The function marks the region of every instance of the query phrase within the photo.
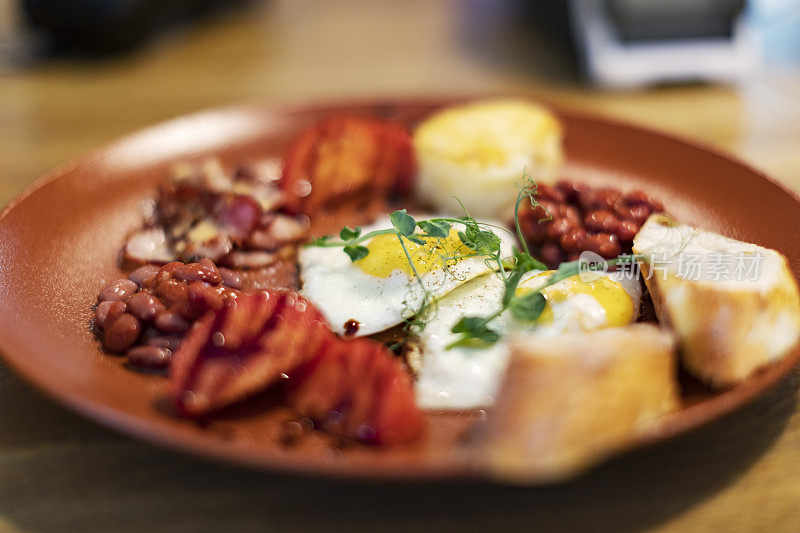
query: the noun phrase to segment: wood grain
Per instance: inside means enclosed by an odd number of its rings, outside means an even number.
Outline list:
[[[0,530],[163,531],[232,530],[530,530],[541,529],[596,530],[796,530],[800,525],[800,414],[797,409],[798,380],[795,374],[753,405],[696,433],[616,460],[568,486],[521,490],[484,484],[393,485],[387,486],[266,475],[194,459],[122,437],[71,414],[41,396],[0,363]],[[730,151],[800,192],[800,75],[770,72],[733,86],[690,86],[618,93],[592,91],[570,82],[543,81],[537,77],[538,61],[523,42],[514,42],[515,58],[488,46],[493,31],[464,24],[469,4],[417,2],[327,3],[275,1],[157,42],[134,54],[94,62],[58,61],[0,76],[0,202],[6,202],[46,170],[122,134],[174,116],[209,107],[246,102],[278,103],[366,96],[501,91],[525,94],[568,107],[601,113],[653,126]]]

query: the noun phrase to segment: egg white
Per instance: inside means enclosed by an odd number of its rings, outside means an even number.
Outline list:
[[[395,269],[386,279],[368,274],[351,261],[340,247],[327,248],[310,246],[302,248],[298,256],[300,270],[301,292],[319,308],[334,331],[341,335],[345,333],[345,324],[352,320],[359,324],[355,336],[369,335],[383,331],[403,322],[411,311],[419,308],[424,297],[423,291],[416,279],[408,276],[403,270]],[[440,298],[462,284],[490,270],[483,256],[461,259],[446,270],[440,267],[420,275],[422,283],[434,298]],[[509,233],[498,231],[501,242],[501,251],[503,258],[509,256],[516,241]],[[392,228],[388,217],[362,229],[362,234],[381,229]]]
[[[505,341],[510,332],[532,329],[536,334],[556,337],[566,332],[597,329],[605,326],[605,311],[591,295],[579,293],[571,295],[562,302],[548,302],[553,312],[553,322],[549,324],[534,324],[517,321],[507,310],[490,323],[490,327],[501,334],[501,340],[493,345],[482,347],[446,347],[459,337],[450,330],[463,316],[487,316],[501,307],[504,284],[495,274],[486,274],[457,288],[437,302],[436,313],[417,336],[422,350],[422,365],[417,377],[416,386],[417,403],[424,409],[437,410],[464,410],[484,407],[492,405],[506,368],[510,353]],[[622,273],[604,274],[620,283],[630,297],[634,307],[634,321],[637,317],[641,296],[641,284],[638,278],[632,278]],[[539,272],[532,272],[521,282],[522,286]]]

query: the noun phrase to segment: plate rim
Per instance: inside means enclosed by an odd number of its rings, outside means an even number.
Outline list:
[[[60,405],[94,422],[118,432],[171,450],[246,467],[253,467],[272,472],[317,477],[332,477],[344,479],[410,481],[425,481],[467,479],[490,479],[476,465],[465,462],[437,463],[435,468],[353,468],[350,464],[311,462],[267,454],[256,457],[248,451],[225,445],[220,441],[193,438],[188,434],[162,431],[162,425],[102,404],[80,394],[57,388],[46,376],[46,372],[32,371],[16,358],[8,348],[6,339],[0,334],[0,356],[13,371],[32,387]],[[279,115],[314,112],[331,112],[351,108],[376,108],[383,105],[400,106],[446,106],[487,98],[513,98],[541,104],[558,115],[582,122],[594,122],[680,144],[685,149],[694,150],[737,165],[790,197],[800,210],[800,194],[730,152],[708,143],[603,114],[577,110],[530,96],[472,94],[468,95],[363,98],[324,100],[283,104],[244,104],[211,108],[177,116],[122,135],[49,170],[26,187],[0,210],[0,226],[14,209],[29,197],[74,169],[101,158],[137,138],[145,138],[159,129],[176,126],[181,122],[246,114]],[[680,410],[680,421],[675,414],[667,415],[655,431],[641,436],[616,451],[602,461],[687,434],[742,409],[779,384],[800,362],[800,348],[796,347],[784,357],[772,363],[740,384],[719,392],[713,397]]]

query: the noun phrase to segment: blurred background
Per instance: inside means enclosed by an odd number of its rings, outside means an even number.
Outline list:
[[[800,0],[0,0],[0,205],[4,205],[41,174],[115,138],[173,117],[212,107],[252,103],[265,105],[382,97],[507,93],[647,125],[731,152],[800,193]],[[444,486],[421,509],[394,508],[406,489],[370,491],[292,479],[270,478],[180,457],[111,433],[58,408],[0,365],[0,524],[0,531],[13,530],[13,521],[44,531],[79,529],[92,519],[108,529],[136,530],[119,522],[121,514],[164,526],[180,516],[176,530],[206,529],[210,511],[253,530],[264,529],[262,513],[289,531],[305,518],[317,529],[387,527],[383,514],[409,513],[411,522],[445,530],[474,519],[472,530],[494,524],[497,510],[472,487],[453,493],[475,509],[468,514],[441,495],[453,489]],[[719,440],[726,447],[704,447],[703,433],[683,447],[689,457],[665,455],[664,470],[632,469],[630,476],[606,475],[618,486],[642,487],[631,501],[615,501],[600,513],[638,529],[632,508],[657,509],[656,522],[671,516],[671,524],[680,531],[756,529],[765,519],[797,521],[797,415],[789,430],[736,425]],[[556,521],[572,510],[575,494],[599,493],[607,503],[614,493],[606,484],[589,481],[585,491],[497,493],[516,509],[507,520],[528,531],[527,511],[536,507]],[[795,411],[795,388],[757,404],[748,419],[771,421]],[[688,468],[712,455],[732,473]],[[740,449],[757,451],[752,468],[742,466]],[[306,514],[307,494],[324,508]],[[198,489],[176,502],[173,495],[195,485]],[[592,531],[596,523],[576,515]],[[386,494],[393,505],[381,505]]]
[[[0,202],[4,203],[45,170],[124,133],[179,115],[209,107],[243,103],[291,103],[370,97],[499,92],[527,95],[547,102],[631,120],[682,135],[731,151],[800,191],[800,0],[454,0],[450,1],[178,0],[0,0]]]

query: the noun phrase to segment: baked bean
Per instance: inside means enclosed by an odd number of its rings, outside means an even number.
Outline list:
[[[209,309],[218,310],[223,307],[225,299],[224,287],[214,287],[201,281],[195,281],[188,286],[188,301],[191,308]]]
[[[608,209],[613,209],[614,205],[622,198],[622,193],[613,189],[600,189],[595,196],[595,201],[597,206]]]
[[[568,218],[557,218],[550,222],[547,228],[547,236],[553,240],[557,240],[562,236],[571,232],[579,226],[579,222]]]
[[[620,220],[617,227],[615,231],[621,241],[626,242],[632,242],[634,237],[638,233],[640,229],[640,225],[633,221],[629,220]]]
[[[110,351],[117,352],[124,352],[136,342],[141,330],[141,325],[137,318],[128,313],[123,313],[114,320],[110,322],[106,321],[104,329],[104,344]]]
[[[556,209],[556,204],[548,201],[541,201],[532,211],[532,216],[534,220],[538,221],[550,219],[553,215]]]
[[[150,321],[156,318],[157,315],[166,309],[161,301],[147,290],[138,292],[129,298],[126,302],[128,307],[128,311],[138,318],[143,321]]]
[[[638,204],[630,206],[629,214],[626,218],[640,224],[644,223],[653,211],[653,207],[649,205],[643,204]]]
[[[173,275],[177,279],[190,283],[196,281],[205,281],[212,284],[218,284],[221,280],[220,274],[213,262],[207,259],[204,259],[197,263],[190,263],[176,270]]]
[[[144,288],[150,289],[152,291],[161,284],[165,282],[171,281],[174,279],[171,273],[166,271],[162,269],[154,276]]]
[[[182,337],[178,335],[156,335],[148,338],[145,342],[146,345],[164,348],[174,351],[178,349],[182,341]]]
[[[138,287],[133,281],[126,279],[119,279],[108,284],[100,293],[98,297],[98,301],[118,301],[126,299],[136,292]]]
[[[106,322],[112,321],[122,314],[126,312],[127,308],[126,304],[121,301],[111,301],[107,300],[99,303],[96,307],[95,312],[95,325],[100,328],[103,328]]]
[[[637,189],[629,192],[625,195],[625,199],[628,203],[632,205],[636,205],[642,203],[649,203],[649,197],[642,191]]]
[[[564,180],[562,180],[556,183],[556,189],[563,194],[564,200],[574,204],[578,202],[578,199],[581,193],[589,190],[588,186]]]
[[[581,215],[578,209],[572,206],[565,206],[563,212],[563,216],[568,219],[572,220],[579,224],[581,220]]]
[[[186,265],[179,261],[174,261],[169,263],[168,263],[161,267],[160,271],[164,273],[172,275],[176,271]]]
[[[605,258],[610,259],[618,256],[622,253],[621,245],[617,236],[613,234],[598,234],[602,236],[605,235],[606,237],[600,244],[598,253]]]
[[[558,203],[563,203],[565,200],[565,196],[564,192],[555,186],[553,186],[546,184],[539,184],[537,187],[537,196],[541,199],[552,201]]]
[[[587,190],[579,193],[577,201],[578,205],[585,211],[589,211],[595,209],[600,206],[597,199],[597,192],[593,190]]]
[[[629,193],[625,197],[626,201],[631,205],[644,205],[650,207],[653,212],[662,212],[664,209],[662,203],[653,199],[640,190],[636,190]]]
[[[540,252],[541,258],[547,265],[557,265],[565,260],[565,254],[558,244],[552,242],[548,242],[543,245]]]
[[[183,318],[180,314],[174,312],[166,311],[156,315],[154,326],[159,330],[168,333],[182,333],[188,330],[190,325],[188,321]]]
[[[242,283],[240,276],[232,271],[221,266],[218,270],[221,277],[222,283],[227,286],[234,289],[241,289]]]
[[[211,271],[218,273],[218,268],[215,263],[211,260],[207,258],[202,258],[198,263],[202,266],[210,270]]]
[[[178,269],[183,267],[185,264],[178,261],[174,261],[161,267],[159,271],[153,279],[151,279],[148,285],[149,288],[155,287],[161,284],[162,282],[173,279],[173,275]]]
[[[103,330],[103,344],[110,351],[120,353],[129,352],[132,364],[154,367],[169,365],[169,359],[161,349],[174,351],[180,346],[183,336],[197,318],[210,306],[217,309],[222,307],[227,299],[236,299],[240,293],[234,287],[242,286],[240,276],[226,269],[218,269],[212,261],[204,259],[196,263],[185,265],[179,262],[173,262],[163,266],[147,265],[132,272],[129,280],[117,280],[104,289],[94,312],[96,328]],[[192,306],[190,299],[198,305]]]
[[[153,279],[161,268],[156,265],[146,265],[135,270],[127,277],[129,279],[140,287],[146,287]]]
[[[539,223],[539,222],[532,221],[529,225],[520,225],[529,243],[539,244],[543,242],[547,239],[547,232],[548,222]]]
[[[551,213],[555,219],[556,216],[557,217],[564,217],[569,206],[565,204],[557,204],[552,208]]]
[[[609,258],[624,252],[630,252],[633,238],[649,215],[663,210],[663,206],[639,190],[626,194],[612,188],[592,188],[587,185],[560,179],[554,186],[540,185],[538,198],[543,207],[532,211],[529,207],[521,209],[520,228],[530,247],[553,269],[565,258],[573,259],[584,249],[593,251]],[[553,216],[551,220],[538,224],[546,215],[544,208]],[[561,249],[561,253],[556,253],[555,246]]]
[[[156,285],[154,292],[162,301],[165,306],[171,309],[182,308],[186,306],[188,302],[188,285],[174,279],[165,279]]]
[[[585,216],[584,221],[585,226],[591,231],[606,232],[611,232],[615,230],[618,224],[618,219],[612,212],[606,209],[601,209],[599,210],[591,211]]]
[[[630,206],[623,198],[614,204],[613,211],[617,218],[622,219],[628,219],[630,216]]]
[[[605,258],[612,258],[618,256],[621,252],[621,246],[616,235],[608,233],[598,233],[587,236],[584,241],[584,245],[586,249],[600,255]]]
[[[571,232],[561,236],[559,240],[559,244],[565,252],[580,252],[582,249],[584,241],[587,236],[587,231],[582,228],[577,228]]]
[[[538,243],[542,241],[546,236],[546,229],[547,223],[543,223],[532,216],[529,206],[521,211],[521,215],[519,220],[521,229],[526,238],[529,242]]]
[[[129,362],[134,365],[145,368],[164,368],[170,365],[172,357],[172,351],[166,348],[148,345],[133,347],[127,353]]]

